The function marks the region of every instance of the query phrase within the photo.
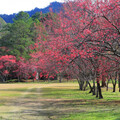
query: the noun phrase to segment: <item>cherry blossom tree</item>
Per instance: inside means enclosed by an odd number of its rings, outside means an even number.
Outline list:
[[[12,71],[13,71],[16,64],[16,57],[11,55],[6,55],[4,56],[0,56],[0,79],[2,82],[6,82],[8,74],[9,76],[12,69]]]
[[[19,61],[17,61],[17,65],[16,63],[17,69],[13,72],[15,72],[19,82],[23,79],[28,80],[26,79],[32,78],[34,80],[36,77],[36,71],[35,73],[36,67],[32,64],[31,63],[31,59],[27,60],[23,59],[25,58],[20,57]]]
[[[119,42],[120,36],[120,4],[119,0],[105,0],[107,1],[99,0],[93,2],[93,0],[77,0],[71,1],[66,2],[63,6],[63,10],[56,16],[51,11],[49,19],[45,20],[43,25],[41,24],[36,27],[38,33],[38,37],[35,45],[32,49],[36,49],[36,53],[32,54],[33,59],[36,60],[36,66],[46,73],[46,76],[53,75],[61,73],[65,71],[75,76],[79,83],[80,88],[82,91],[85,81],[89,82],[92,76],[93,81],[94,95],[95,93],[95,79],[97,82],[97,93],[96,97],[103,98],[101,90],[100,82],[103,78],[105,80],[112,71],[120,73],[119,70],[119,65],[115,66],[117,62],[117,65],[120,61],[120,40]],[[113,67],[110,71],[110,66]]]

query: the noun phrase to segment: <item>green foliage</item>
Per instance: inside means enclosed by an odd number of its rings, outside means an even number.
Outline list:
[[[28,14],[23,12],[21,12],[15,17],[14,22],[13,24],[7,24],[5,28],[3,29],[7,32],[6,33],[0,40],[0,45],[3,46],[7,47],[10,50],[6,51],[6,55],[7,54],[15,55],[18,59],[19,56],[23,57],[27,59],[31,57],[29,55],[30,51],[29,46],[32,44],[34,44],[35,30],[36,29],[33,29],[34,25],[34,21],[31,18],[30,19]]]
[[[33,16],[32,14],[32,18],[34,21],[39,20],[40,22],[44,22],[47,17],[48,19],[49,13],[43,14],[39,13],[41,12],[36,12]]]
[[[29,14],[25,12],[21,11],[20,13],[19,11],[19,15],[18,13],[13,20],[14,22],[18,20],[22,20],[26,22],[29,20]]]
[[[36,12],[33,16],[32,14],[32,17],[31,17],[34,22],[35,20],[37,24],[37,20],[38,21],[42,23],[44,23],[46,20],[56,18],[57,16],[56,12],[55,14],[54,12],[51,17],[51,13],[49,13],[41,14],[40,12]]]
[[[38,33],[36,33],[40,31],[36,31],[36,29],[35,24],[36,26],[40,24],[41,24],[42,27],[43,22],[50,17],[50,13],[42,14],[39,12],[35,13],[31,18],[29,15],[29,14],[22,11],[18,13],[13,20],[15,22],[13,23],[5,24],[5,22],[0,17],[0,28],[2,24],[2,32],[0,34],[2,34],[1,38],[0,39],[0,55],[13,55],[17,57],[18,60],[20,56],[21,57],[28,59],[30,58],[30,55],[29,55],[33,50],[30,49],[30,46],[34,44],[38,35]],[[47,35],[46,32],[43,34]],[[4,27],[3,25],[4,23]]]
[[[7,24],[0,16],[0,29],[4,27],[3,26]]]
[[[3,30],[2,32],[3,27],[7,24],[0,16],[0,39],[4,34]]]

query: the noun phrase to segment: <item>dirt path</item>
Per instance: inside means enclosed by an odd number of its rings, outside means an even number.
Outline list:
[[[1,120],[51,120],[47,117],[50,117],[46,114],[42,114],[44,109],[41,107],[44,106],[41,101],[40,98],[41,100],[41,88],[35,85],[35,86],[28,88],[27,91],[23,92],[23,94],[19,97],[15,99],[14,99],[6,105],[6,109],[4,106],[4,110],[2,112],[6,114],[4,115],[3,113],[3,115],[0,119]]]
[[[50,88],[48,87],[57,88],[55,87],[59,88],[60,86],[61,90],[63,88],[71,88],[72,85],[60,84],[29,84],[29,88],[27,84],[10,84],[12,85],[4,84],[6,85],[2,84],[4,85],[0,85],[0,90],[7,91],[5,90],[9,91],[9,90],[14,94],[15,90],[16,92],[18,88],[20,89],[28,87],[26,91],[21,91],[21,96],[17,97],[13,97],[16,99],[14,99],[10,97],[8,98],[8,102],[6,102],[6,104],[2,106],[0,106],[0,120],[58,120],[58,118],[62,115],[75,111],[75,108],[73,111],[73,108],[68,106],[66,106],[66,102],[64,100],[58,99],[48,99],[42,98],[41,93],[42,95],[42,88]],[[5,99],[6,101],[6,98]]]

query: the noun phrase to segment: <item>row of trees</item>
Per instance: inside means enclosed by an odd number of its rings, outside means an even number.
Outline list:
[[[50,19],[46,19],[45,23],[37,26],[37,30],[39,31],[39,35],[36,42],[35,46],[36,52],[32,54],[32,59],[34,59],[36,66],[47,76],[51,77],[57,74],[61,75],[66,72],[69,77],[77,79],[79,84],[80,90],[85,90],[86,86],[89,85],[92,92],[94,96],[96,93],[96,97],[103,98],[101,90],[100,81],[102,81],[103,86],[107,85],[108,89],[108,84],[111,79],[113,86],[113,92],[115,92],[115,88],[118,79],[119,85],[119,92],[120,90],[120,65],[119,67],[120,61],[120,4],[119,0],[105,0],[107,1],[99,0],[93,3],[93,0],[76,0],[74,1],[69,1],[64,4],[64,10],[62,11],[56,17],[51,11]],[[95,90],[95,80],[97,83],[97,90]],[[93,81],[93,87],[90,83],[90,81]]]
[[[37,23],[35,27],[36,29],[36,34],[35,39],[27,40],[35,43],[30,46],[26,43],[25,49],[30,48],[31,53],[27,52],[31,57],[26,61],[23,59],[17,61],[15,73],[17,72],[19,75],[19,77],[25,74],[29,79],[30,75],[35,76],[38,72],[40,77],[53,78],[57,75],[61,76],[66,73],[69,78],[74,78],[78,80],[80,90],[85,90],[89,84],[90,90],[96,97],[103,98],[101,90],[100,81],[102,81],[102,86],[108,86],[109,81],[112,81],[113,85],[113,92],[115,92],[115,88],[118,80],[119,84],[119,92],[120,90],[120,65],[119,67],[120,59],[120,4],[119,0],[98,0],[94,3],[93,0],[77,0],[71,1],[66,2],[63,6],[63,10],[59,14],[55,14],[51,11],[47,16],[41,19],[41,22]],[[97,89],[95,89],[95,82],[97,82]],[[22,42],[23,38],[20,41],[16,40],[17,43]],[[92,86],[91,81],[94,81]],[[3,62],[0,63],[2,66]],[[26,41],[26,37],[24,40]],[[25,50],[22,51],[25,52]]]

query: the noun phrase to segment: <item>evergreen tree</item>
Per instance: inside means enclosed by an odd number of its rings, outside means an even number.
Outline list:
[[[29,46],[34,43],[35,31],[34,33],[35,29],[33,29],[34,23],[32,19],[31,19],[27,13],[21,12],[14,18],[14,23],[12,24],[7,24],[6,28],[5,26],[6,33],[0,40],[0,44],[2,48],[4,46],[8,48],[8,50],[4,53],[2,51],[2,54],[7,54],[14,55],[18,58],[19,56],[23,57],[27,59],[31,56],[29,56],[30,51]]]

